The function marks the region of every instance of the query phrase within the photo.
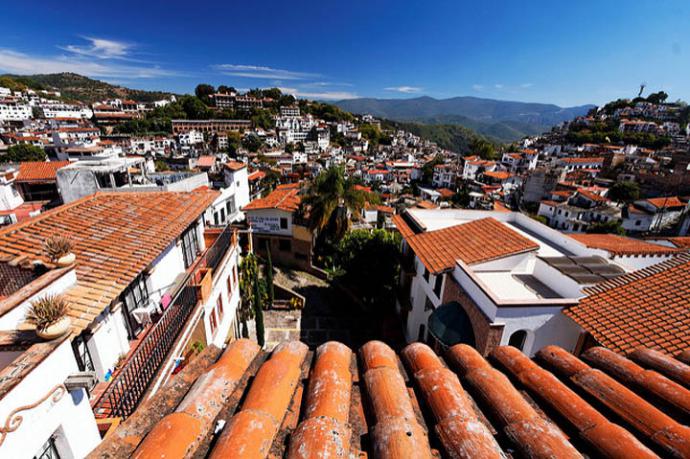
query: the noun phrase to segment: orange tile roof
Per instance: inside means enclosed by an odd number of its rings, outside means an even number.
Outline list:
[[[244,339],[231,343],[218,361],[199,374],[185,371],[161,391],[170,391],[168,399],[154,408],[145,404],[101,443],[89,457],[111,457],[110,452],[129,457],[251,457],[294,458],[351,457],[414,458],[451,457],[499,459],[505,457],[616,457],[627,458],[688,457],[690,453],[690,429],[681,423],[690,398],[683,379],[690,367],[670,356],[643,349],[626,357],[601,347],[590,348],[579,358],[556,346],[542,348],[534,361],[510,345],[495,347],[487,360],[469,345],[457,344],[446,351],[443,360],[426,344],[412,343],[397,354],[385,343],[371,340],[358,350],[359,360],[343,343],[327,342],[315,349],[313,359],[302,342],[281,343],[269,356]],[[190,390],[181,390],[187,378],[196,380]],[[227,421],[219,433],[214,433],[219,418]],[[142,418],[154,418],[154,422],[142,422]]]
[[[581,188],[577,190],[577,191],[580,195],[592,201],[597,202],[604,202],[608,201],[608,199],[600,195],[590,191]]]
[[[456,193],[447,188],[441,188],[436,190],[441,196],[441,197],[445,199],[449,199],[453,197]]]
[[[674,355],[690,346],[690,255],[683,254],[648,268],[628,274],[587,289],[588,296],[581,300],[578,305],[565,309],[564,313],[575,321],[595,338],[599,342],[615,351],[627,352],[641,346],[659,349]]]
[[[422,200],[418,202],[417,201],[416,205],[418,208],[425,209],[436,209],[438,206],[432,202],[427,200]]]
[[[453,268],[457,260],[461,260],[467,264],[475,264],[525,252],[537,250],[539,245],[491,217],[490,217],[442,229],[421,233],[405,239],[408,244],[431,273],[437,274]]]
[[[685,207],[687,205],[676,196],[671,197],[667,197],[651,198],[645,200],[652,205],[657,208]]]
[[[639,255],[670,255],[678,252],[678,249],[623,236],[611,234],[574,234],[568,235],[572,238],[590,248],[599,249],[607,251],[614,255],[624,256]]]
[[[300,190],[300,184],[285,184],[279,186],[267,196],[263,198],[259,198],[252,201],[242,209],[245,211],[258,210],[265,209],[279,209],[289,212],[293,212],[299,209],[301,201],[299,194]]]
[[[212,155],[201,155],[197,160],[197,167],[204,167],[209,168],[214,166],[216,161],[216,157]]]
[[[572,158],[567,158],[563,159],[563,162],[567,164],[593,163],[603,162],[605,158],[601,157],[574,157]]]
[[[0,230],[0,260],[6,262],[24,255],[30,260],[38,259],[48,262],[42,247],[43,242],[52,235],[57,234],[70,238],[73,242],[73,251],[76,256],[77,284],[64,294],[73,306],[70,313],[74,330],[81,330],[87,326],[148,266],[212,204],[220,193],[213,191],[199,192],[162,192],[98,193],[48,211],[23,223],[14,224]]]
[[[229,170],[234,171],[238,171],[248,166],[244,163],[236,161],[230,161],[226,163],[223,166]]]
[[[71,162],[67,161],[33,161],[29,162],[21,162],[19,165],[19,173],[16,182],[51,181],[55,181],[57,170],[62,167],[66,166]]]
[[[254,181],[262,179],[267,175],[264,171],[257,170],[259,171],[255,171],[250,174],[249,173],[248,180],[250,181]]]
[[[392,217],[392,221],[404,239],[408,239],[410,237],[415,235],[415,233],[405,221],[401,214],[397,214]]]
[[[488,177],[500,180],[505,180],[511,177],[512,174],[506,171],[484,171],[483,175]]]

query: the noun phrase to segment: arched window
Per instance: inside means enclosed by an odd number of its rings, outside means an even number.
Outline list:
[[[508,345],[512,346],[522,351],[527,337],[527,332],[524,330],[520,330],[515,332],[510,336],[509,340]]]

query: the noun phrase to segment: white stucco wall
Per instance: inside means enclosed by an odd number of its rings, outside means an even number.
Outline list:
[[[149,274],[147,280],[147,287],[152,304],[156,304],[160,302],[162,295],[171,287],[177,276],[185,271],[184,262],[181,244],[178,239],[176,242],[167,247],[163,253],[152,263],[152,269]]]
[[[93,362],[97,377],[102,381],[108,371],[113,369],[120,356],[127,353],[130,348],[122,307],[111,313],[109,309],[105,311],[96,319],[97,324],[93,328],[93,334],[87,342],[87,346]]]
[[[52,295],[61,294],[69,288],[76,284],[76,271],[72,269],[51,283],[43,289],[31,296],[1,317],[0,318],[0,330],[16,330],[19,324],[23,323],[32,302],[47,295]]]
[[[573,351],[577,343],[581,330],[577,324],[562,314],[560,307],[530,307],[526,308],[506,307],[499,307],[494,323],[504,324],[504,330],[500,345],[507,345],[512,334],[517,331],[522,330],[528,331],[523,350],[525,354],[531,356],[544,346],[553,344],[560,346],[569,351]]]
[[[0,448],[0,457],[16,459],[32,458],[52,434],[57,433],[56,445],[62,458],[83,458],[101,441],[87,395],[83,389],[64,394],[56,403],[50,397],[34,408],[19,413],[24,419],[17,430],[8,434]],[[66,340],[35,368],[15,387],[0,400],[0,420],[3,424],[13,410],[19,407],[36,403],[57,385],[63,383],[68,376],[78,371],[69,341]]]
[[[246,212],[247,218],[254,232],[278,235],[292,236],[292,214],[289,212],[277,209],[263,209],[259,210],[251,210]],[[287,218],[287,229],[279,229],[280,218]],[[275,228],[268,228],[272,225]]]
[[[225,258],[214,275],[212,290],[208,300],[204,305],[204,326],[208,344],[213,344],[222,347],[227,338],[239,304],[239,271],[237,275],[238,282],[232,281],[232,292],[228,292],[228,285],[227,278],[233,276],[233,270],[238,269],[239,259],[239,248],[235,247]],[[211,331],[210,318],[212,312],[216,307],[218,296],[222,296],[223,304],[223,316],[217,319],[217,326],[214,332]]]

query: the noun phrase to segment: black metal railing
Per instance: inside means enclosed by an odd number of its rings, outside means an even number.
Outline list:
[[[200,299],[197,286],[193,285],[195,274],[190,272],[183,282],[183,286],[176,294],[172,302],[129,358],[124,366],[115,376],[113,380],[95,405],[93,411],[97,418],[120,417],[124,419],[133,413],[166,359],[181,332]],[[228,226],[216,239],[212,245],[202,256],[197,268],[209,267],[216,269],[226,252],[236,243],[236,236],[232,228]]]
[[[235,229],[228,225],[224,229],[204,255],[205,259],[205,266],[215,270],[218,266],[229,249],[236,241]]]

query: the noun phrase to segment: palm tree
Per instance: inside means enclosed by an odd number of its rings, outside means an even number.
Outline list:
[[[350,226],[350,214],[359,214],[367,199],[367,193],[357,189],[353,180],[345,177],[343,167],[332,167],[317,176],[308,190],[302,202],[309,208],[310,224],[311,230],[317,230],[322,234],[326,234],[336,241],[341,239],[346,233]]]

